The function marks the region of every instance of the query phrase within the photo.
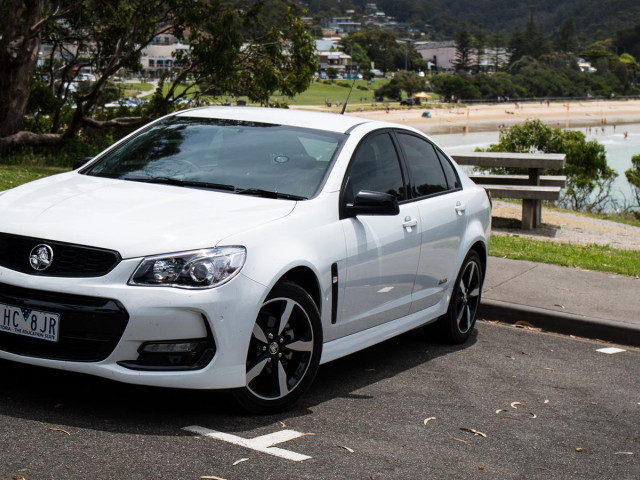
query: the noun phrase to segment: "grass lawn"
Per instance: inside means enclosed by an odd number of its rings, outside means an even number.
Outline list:
[[[636,277],[640,275],[640,251],[613,249],[607,246],[593,245],[578,245],[535,240],[514,236],[493,235],[490,240],[490,252],[491,256],[545,263],[612,273]]]
[[[0,191],[6,190],[31,181],[48,176],[64,172],[69,170],[68,168],[41,166],[13,165],[0,165]]]

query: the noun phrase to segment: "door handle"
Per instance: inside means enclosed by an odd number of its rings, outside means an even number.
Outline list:
[[[402,225],[408,232],[411,232],[413,227],[417,226],[417,222],[418,223],[416,219],[412,219],[409,215],[407,218],[406,216]]]
[[[463,203],[459,201],[457,202],[456,203],[455,210],[457,214],[457,215],[462,216],[466,210],[466,205]]]

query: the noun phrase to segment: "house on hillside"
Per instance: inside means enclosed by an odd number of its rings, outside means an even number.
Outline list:
[[[186,44],[180,43],[175,36],[168,34],[156,36],[149,45],[142,50],[140,62],[141,62],[143,75],[149,77],[158,77],[164,73],[170,73],[176,66],[176,54],[180,51],[188,51],[190,47]]]
[[[454,70],[455,57],[456,53],[456,44],[454,40],[437,42],[433,41],[423,42],[415,42],[414,46],[417,52],[421,55],[423,59],[431,64],[433,69],[438,71],[449,72]]]

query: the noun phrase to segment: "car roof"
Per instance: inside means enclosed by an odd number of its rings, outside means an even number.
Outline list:
[[[293,126],[316,129],[340,133],[345,133],[354,127],[362,124],[376,122],[372,120],[358,117],[333,113],[314,112],[301,110],[255,107],[236,107],[222,106],[220,107],[206,107],[187,110],[179,112],[175,115],[182,117],[213,118]]]

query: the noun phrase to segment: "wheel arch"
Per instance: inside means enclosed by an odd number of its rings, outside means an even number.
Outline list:
[[[281,282],[284,280],[289,281],[298,285],[309,294],[322,317],[322,297],[320,284],[314,271],[307,267],[303,266],[299,266],[293,268],[282,275],[276,284]]]
[[[481,241],[476,241],[471,247],[468,251],[474,251],[479,255],[482,269],[482,274],[483,283],[486,276],[487,267],[488,259],[488,253],[487,246]]]

